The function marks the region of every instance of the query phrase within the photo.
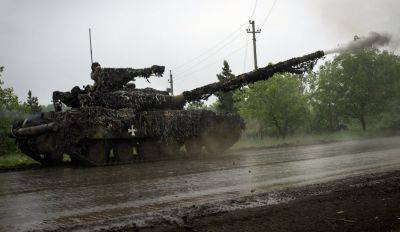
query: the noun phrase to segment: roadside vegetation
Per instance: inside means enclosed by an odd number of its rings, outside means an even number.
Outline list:
[[[0,156],[0,171],[3,169],[11,169],[19,167],[36,166],[37,166],[40,164],[29,157],[19,152],[16,153],[12,153]]]
[[[8,134],[13,123],[26,117],[29,113],[39,112],[47,108],[39,105],[38,98],[34,96],[30,90],[28,91],[26,101],[23,102],[22,103],[14,93],[13,88],[4,87],[4,83],[2,80],[2,74],[4,67],[0,67],[0,170],[6,168],[11,168],[17,166],[22,166],[26,165],[37,164],[37,162],[22,154],[18,149],[16,145],[14,140],[8,137]]]
[[[233,148],[263,147],[311,144],[354,139],[388,136],[400,133],[400,57],[390,52],[371,49],[359,53],[339,55],[322,63],[315,72],[300,75],[284,74],[276,75],[268,80],[255,83],[236,91],[216,94],[218,100],[213,104],[209,106],[200,101],[189,104],[188,109],[208,108],[222,114],[238,114],[245,120],[247,128],[242,138]],[[4,87],[1,75],[4,67],[0,67],[0,168],[31,164],[33,160],[21,154],[13,140],[7,136],[11,125],[17,120],[23,119],[27,115],[35,112],[51,110],[51,106],[40,106],[37,99],[30,90],[25,101],[21,101],[14,93],[12,88]],[[216,75],[220,81],[235,77],[227,61],[223,61],[222,72]]]

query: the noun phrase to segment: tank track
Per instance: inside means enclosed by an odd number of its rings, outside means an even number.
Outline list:
[[[25,154],[30,157],[34,160],[45,166],[57,166],[62,164],[63,160],[63,154],[61,153],[43,153],[39,152],[36,146],[36,140],[27,138],[25,139],[18,139],[17,142],[21,151]]]

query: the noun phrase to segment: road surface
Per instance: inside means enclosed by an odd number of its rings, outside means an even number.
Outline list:
[[[101,229],[128,225],[147,226],[154,222],[165,221],[179,224],[191,209],[204,207],[204,214],[212,214],[219,210],[229,211],[241,208],[250,208],[288,200],[271,194],[267,197],[238,204],[230,204],[236,199],[268,193],[272,193],[276,190],[294,186],[301,186],[345,178],[362,174],[400,170],[400,137],[385,138],[307,146],[239,151],[212,157],[199,157],[111,167],[87,168],[49,168],[16,172],[0,173],[0,231],[51,230],[61,229],[69,230]]]

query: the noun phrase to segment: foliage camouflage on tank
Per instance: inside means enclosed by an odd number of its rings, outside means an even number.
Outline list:
[[[91,166],[119,164],[145,160],[150,160],[179,155],[191,155],[205,152],[210,153],[220,153],[230,148],[240,137],[245,126],[243,120],[237,115],[220,115],[208,110],[184,110],[183,106],[188,102],[204,99],[217,92],[233,90],[254,82],[267,79],[278,73],[288,72],[293,73],[302,73],[313,68],[317,60],[324,56],[324,52],[317,52],[303,57],[295,58],[246,73],[225,81],[213,83],[176,96],[171,96],[166,92],[149,88],[137,89],[130,82],[139,77],[161,76],[164,71],[164,66],[154,66],[144,69],[138,69],[102,68],[98,65],[93,68],[92,77],[95,81],[95,86],[86,86],[83,90],[76,86],[69,92],[57,92],[53,95],[55,104],[64,103],[72,108],[63,112],[57,105],[56,111],[36,114],[13,126],[11,133],[16,139],[22,151],[44,165],[56,165],[62,162],[63,154],[68,154],[71,158],[72,163]]]

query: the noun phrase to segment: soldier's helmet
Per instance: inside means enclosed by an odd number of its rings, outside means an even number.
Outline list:
[[[93,64],[92,62],[91,69],[93,71],[95,71],[96,68],[101,68],[100,64],[98,62],[94,62]]]

